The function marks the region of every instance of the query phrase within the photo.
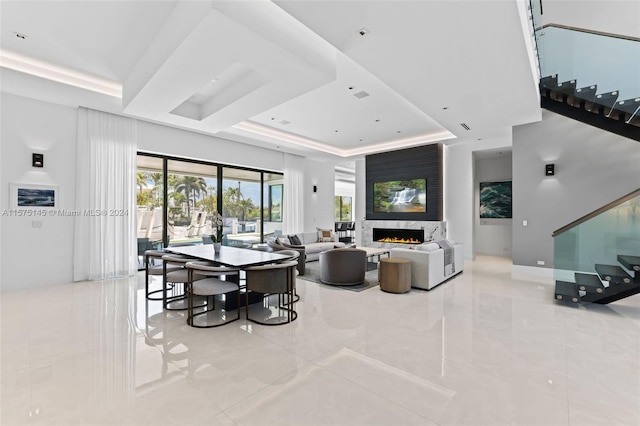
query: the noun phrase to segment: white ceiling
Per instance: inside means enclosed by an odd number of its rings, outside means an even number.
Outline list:
[[[4,1],[0,2],[2,91],[72,106],[87,106],[212,135],[338,163],[358,158],[363,154],[438,141],[449,143],[508,135],[512,126],[541,119],[537,90],[515,0],[423,1],[189,1]],[[98,92],[100,87],[122,87],[123,98]]]

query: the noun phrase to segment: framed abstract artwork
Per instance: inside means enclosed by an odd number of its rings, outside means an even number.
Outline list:
[[[512,181],[500,181],[496,182],[480,182],[480,204],[479,208],[480,218],[512,218]]]

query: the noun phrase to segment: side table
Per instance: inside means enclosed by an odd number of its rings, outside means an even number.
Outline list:
[[[393,293],[405,293],[411,290],[411,260],[403,258],[395,258],[386,258],[380,259],[379,266],[379,275],[380,289],[383,291]]]

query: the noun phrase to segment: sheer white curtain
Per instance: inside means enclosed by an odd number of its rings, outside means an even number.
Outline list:
[[[74,280],[96,280],[119,276],[128,276],[137,273],[136,212],[136,176],[137,124],[135,120],[85,108],[80,108],[78,118],[76,193],[76,207],[79,214],[75,223],[74,248]]]
[[[304,158],[294,155],[284,153],[284,178],[283,211],[283,233],[286,235],[304,232],[304,204],[303,200],[304,176]]]

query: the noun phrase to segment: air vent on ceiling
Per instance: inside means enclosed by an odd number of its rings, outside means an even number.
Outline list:
[[[370,96],[369,93],[368,93],[364,91],[361,91],[356,93],[352,96],[354,96],[359,99],[361,99],[365,97]]]
[[[465,130],[469,131],[470,129],[470,128],[466,123],[462,123],[460,124]]]
[[[278,122],[283,125],[287,125],[291,123],[292,122],[285,120],[281,120],[283,121]]]

